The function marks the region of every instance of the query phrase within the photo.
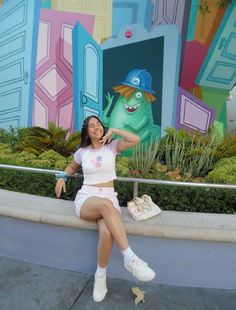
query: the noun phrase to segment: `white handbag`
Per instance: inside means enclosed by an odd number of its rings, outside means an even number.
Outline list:
[[[155,216],[161,213],[161,208],[160,210],[159,206],[154,203],[153,202],[150,196],[146,195],[142,195],[140,198],[138,197],[133,198],[131,201],[127,202],[127,206],[129,214],[137,221],[141,221],[146,220]]]

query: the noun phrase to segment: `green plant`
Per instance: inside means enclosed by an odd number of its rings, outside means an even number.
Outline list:
[[[16,146],[19,141],[23,136],[28,135],[29,129],[27,128],[13,128],[11,125],[9,129],[10,130],[0,129],[0,143],[3,143],[9,145],[14,152],[16,150]]]
[[[216,169],[223,166],[228,165],[236,165],[236,156],[231,156],[233,157],[223,158],[221,159],[214,164],[214,169]]]
[[[232,156],[234,157],[224,158],[220,159],[214,166],[214,169],[210,172],[208,174],[205,178],[205,181],[210,182],[217,183],[236,184],[236,156]]]
[[[130,176],[130,170],[132,167],[132,159],[128,157],[125,157],[121,156],[117,158],[116,163],[116,172],[118,176]]]
[[[202,135],[201,133],[197,132],[188,133],[182,129],[177,131],[173,128],[166,128],[166,136],[162,138],[160,143],[161,145],[161,154],[160,156],[163,162],[165,162],[169,171],[178,170],[182,176],[191,174],[193,177],[199,176],[203,176],[211,169],[215,159],[214,154],[217,146],[220,142],[219,136],[217,132],[214,128],[210,128],[206,134]]]
[[[210,172],[209,173],[205,179],[206,181],[216,183],[217,183],[236,184],[236,164],[233,164],[229,165],[225,165],[217,168]]]
[[[174,170],[178,168],[182,173],[185,173],[187,168],[186,163],[187,165],[186,151],[186,147],[187,149],[186,143],[184,140],[180,141],[176,135],[173,137],[168,137],[166,141],[165,155],[165,159],[168,170]],[[173,143],[175,145],[174,150],[172,147]]]
[[[0,143],[0,155],[3,155],[12,154],[12,150],[8,144],[4,143]]]
[[[171,185],[172,186],[163,185],[139,184],[138,197],[143,194],[147,194],[151,196],[154,202],[158,204],[163,210],[193,212],[216,213],[236,213],[236,190],[208,188],[190,187],[183,187]],[[133,183],[115,182],[115,184],[116,190],[118,193],[118,198],[122,206],[126,206],[128,201],[133,198]]]
[[[233,134],[225,136],[221,142],[218,146],[215,153],[216,158],[221,159],[219,158],[224,158],[229,157],[236,156],[236,134]]]
[[[39,127],[33,127],[28,129],[28,134],[20,137],[17,146],[17,150],[25,150],[31,153],[37,154],[37,155],[47,150],[53,150],[64,156],[72,155],[77,149],[80,142],[80,132],[76,131],[68,137],[69,129],[65,129],[56,126],[55,122],[49,122],[48,129],[43,128]]]
[[[142,174],[149,172],[152,166],[156,160],[158,155],[157,155],[159,147],[159,141],[151,141],[149,144],[145,143],[136,146],[134,149],[132,157],[132,163],[133,169],[139,170]]]
[[[193,138],[191,146],[189,151],[188,154],[189,163],[188,164],[188,171],[191,172],[192,176],[196,177],[197,176],[203,176],[212,168],[214,161],[215,156],[214,158],[215,151],[217,147],[217,143],[214,135],[211,135],[207,138],[203,136],[202,136],[195,141],[194,136]]]

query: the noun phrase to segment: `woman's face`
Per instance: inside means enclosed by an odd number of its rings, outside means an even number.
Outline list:
[[[95,118],[92,117],[89,121],[88,126],[88,134],[91,140],[100,140],[102,137],[104,133],[104,130],[102,125],[100,121]]]

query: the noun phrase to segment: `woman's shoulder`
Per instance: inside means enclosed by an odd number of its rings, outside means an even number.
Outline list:
[[[87,148],[88,147],[79,147],[75,153],[74,154],[74,158],[77,163],[81,163],[82,161],[82,157]]]
[[[118,139],[115,139],[113,140],[109,143],[107,145],[108,149],[109,149],[115,154],[119,153],[117,151],[117,145],[119,141]]]

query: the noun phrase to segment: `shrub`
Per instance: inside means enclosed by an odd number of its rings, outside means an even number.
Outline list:
[[[225,165],[217,168],[210,172],[209,173],[205,180],[209,182],[216,183],[217,183],[236,184],[236,164],[233,164],[229,165]]]
[[[151,196],[154,202],[158,204],[163,210],[216,213],[234,213],[236,210],[236,191],[234,190],[221,189],[197,188],[174,186],[143,184],[139,184],[139,196],[145,193]],[[20,171],[9,170],[0,168],[0,172],[1,176],[0,181],[0,188],[39,195],[55,198],[54,190],[56,182],[54,175],[50,175]],[[133,198],[133,183],[116,181],[115,184],[115,188],[118,193],[118,198],[121,206],[126,206],[128,201]],[[82,178],[72,177],[67,180],[67,192],[62,194],[61,198],[70,200],[74,200],[77,190],[82,186]]]
[[[0,172],[1,176],[0,181],[0,188],[15,191],[49,197],[56,198],[55,193],[55,187],[56,181],[54,175],[49,175],[41,173],[35,173],[23,171],[17,171],[5,169],[0,168]],[[77,190],[82,186],[82,178],[69,178],[67,182],[67,189],[66,193],[62,193],[61,198],[69,200],[74,200],[76,195]]]
[[[214,166],[214,169],[227,165],[233,165],[231,164],[235,165],[236,163],[236,156],[231,156],[233,157],[223,158],[221,159],[217,162],[216,163]]]
[[[230,135],[228,135],[224,137],[222,141],[218,146],[215,153],[216,158],[220,159],[223,158],[229,157],[236,156],[236,135],[234,134]]]
[[[130,176],[131,162],[132,162],[130,158],[128,157],[118,157],[116,163],[116,171],[117,175],[124,176]]]
[[[43,160],[47,160],[51,161],[52,165],[53,166],[56,161],[63,160],[64,158],[64,157],[55,151],[53,150],[48,150],[46,151],[45,151],[38,156],[38,159]]]
[[[31,164],[32,164],[31,167],[45,169],[53,169],[53,164],[50,160],[46,159],[37,159],[33,160]]]
[[[12,150],[11,150],[10,146],[4,143],[0,143],[0,154],[3,155],[7,155],[12,154]]]
[[[236,213],[236,194],[235,190],[226,189],[204,188],[199,188],[175,186],[144,184],[139,184],[139,188],[138,195],[147,194],[151,196],[154,202],[158,204],[163,210],[176,211],[196,212],[211,213]],[[133,183],[118,182],[118,180],[115,185],[116,190],[118,193],[118,198],[122,206],[126,206],[128,201],[133,198]]]

